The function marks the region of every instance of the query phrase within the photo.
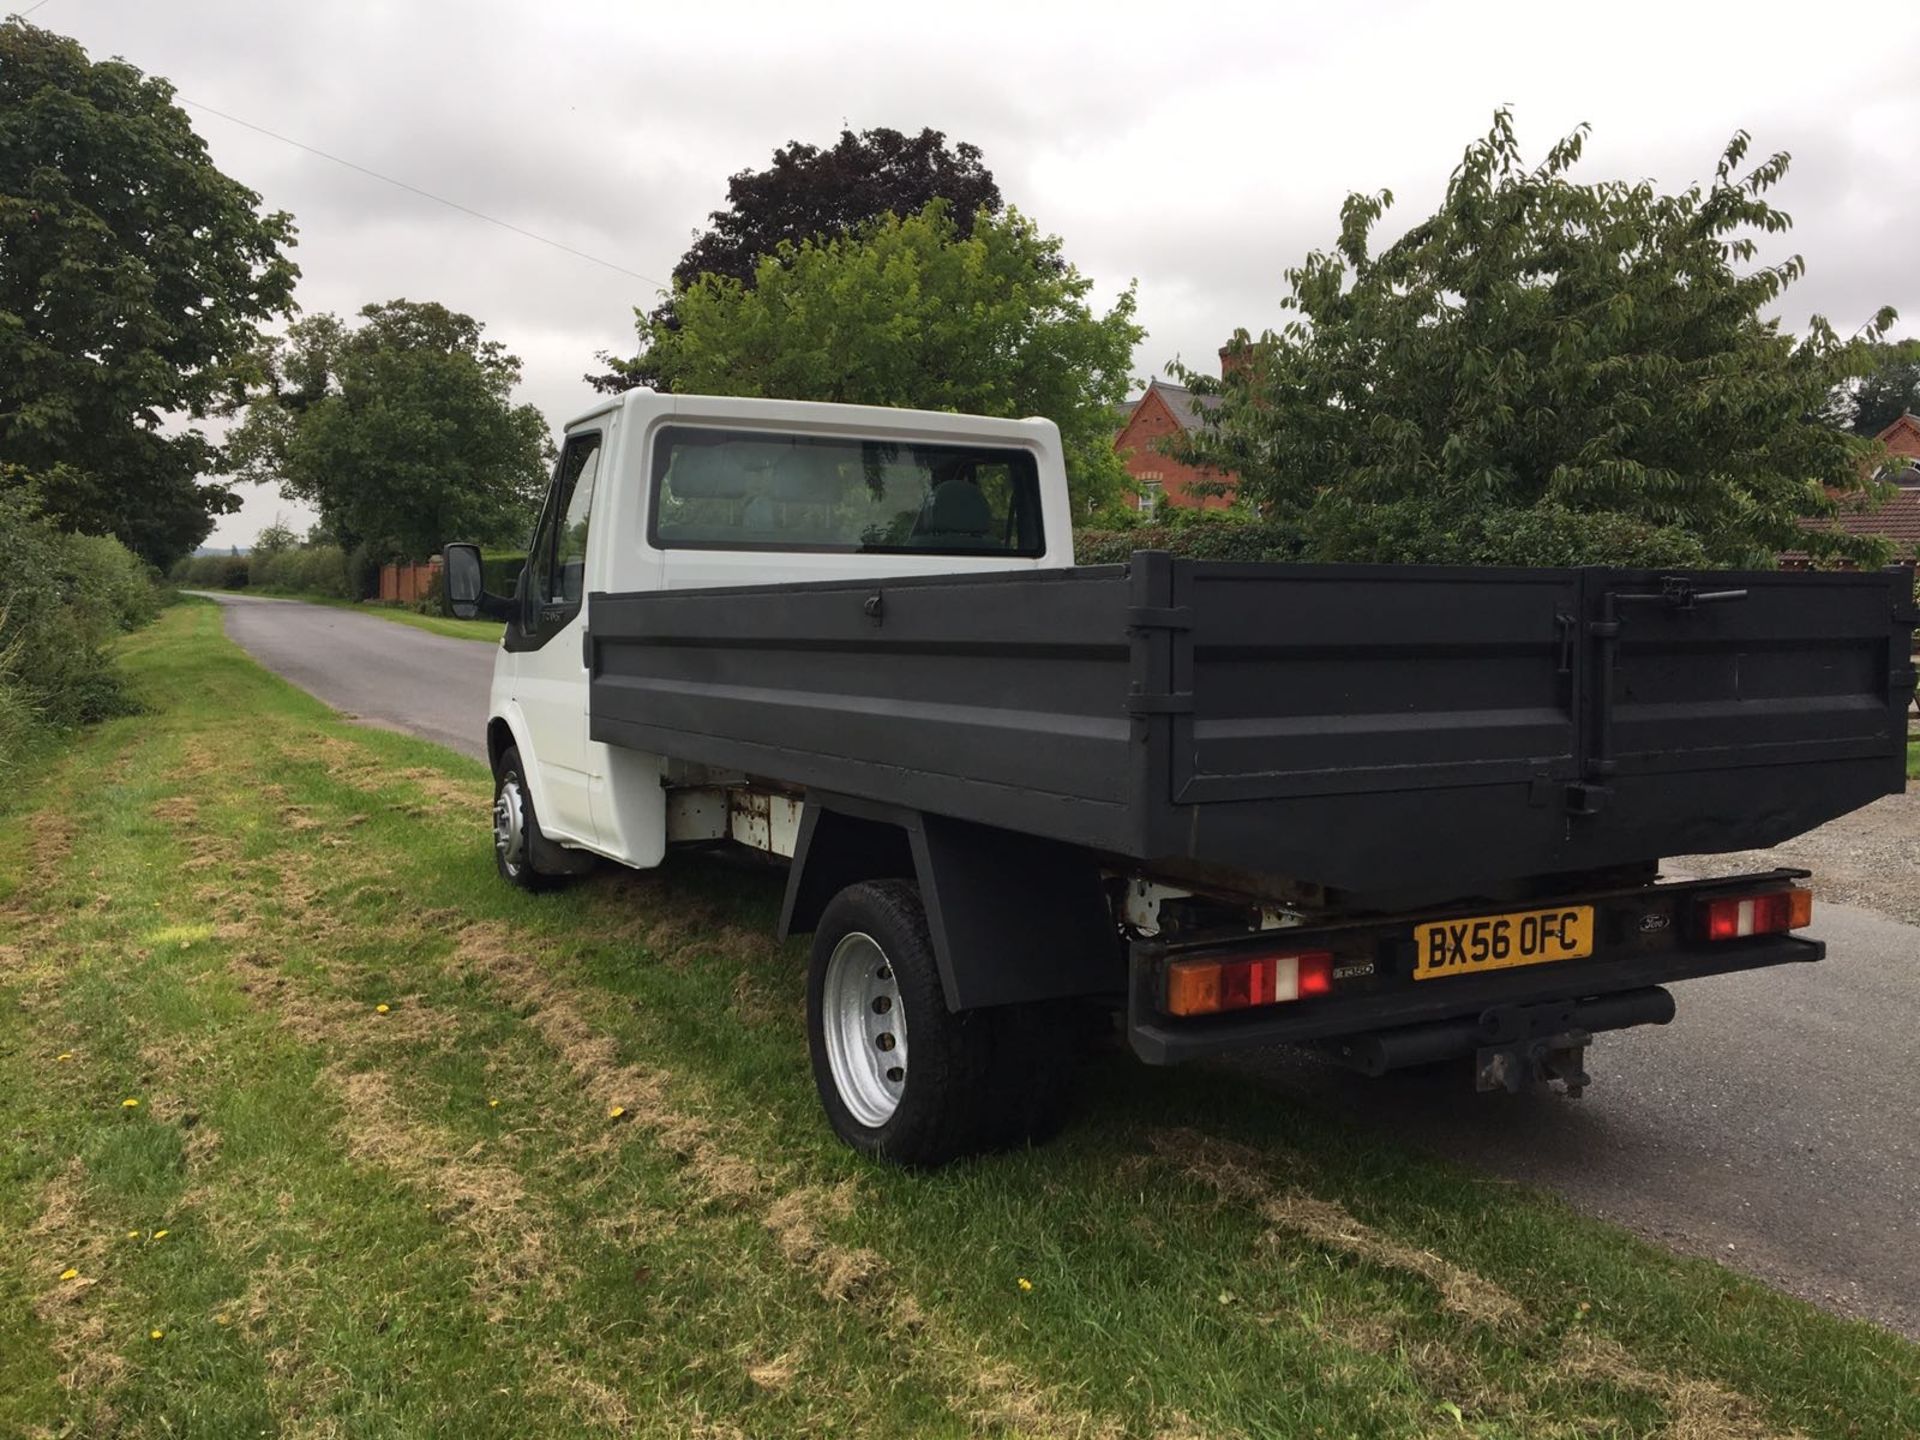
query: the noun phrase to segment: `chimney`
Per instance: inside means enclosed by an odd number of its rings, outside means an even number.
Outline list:
[[[1221,378],[1225,379],[1246,364],[1251,352],[1252,342],[1248,332],[1243,328],[1235,331],[1229,339],[1218,351]]]

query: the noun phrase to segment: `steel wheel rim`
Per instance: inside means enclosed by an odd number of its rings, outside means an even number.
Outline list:
[[[494,808],[494,838],[497,854],[508,869],[517,869],[522,860],[525,846],[524,804],[518,777],[511,774],[504,779],[496,796]]]
[[[869,1128],[879,1128],[893,1115],[904,1092],[907,1060],[907,1032],[897,979],[882,947],[870,935],[854,931],[841,939],[828,959],[822,994],[822,1023],[828,1060],[837,1093],[856,1121]]]

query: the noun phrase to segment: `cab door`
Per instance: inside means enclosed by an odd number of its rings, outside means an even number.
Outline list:
[[[605,448],[603,432],[595,428],[568,436],[529,554],[520,596],[521,612],[506,638],[507,648],[517,652],[512,696],[528,726],[540,786],[538,800],[540,825],[548,836],[593,845],[597,839],[592,816],[588,751],[588,673],[584,652],[587,543]]]

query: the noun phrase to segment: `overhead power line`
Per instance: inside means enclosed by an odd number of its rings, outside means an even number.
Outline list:
[[[440,195],[274,131],[212,106],[178,96],[181,103],[371,178],[583,260],[663,289],[672,288],[664,282]]]

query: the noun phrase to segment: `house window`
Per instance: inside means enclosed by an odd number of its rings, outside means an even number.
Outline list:
[[[1139,513],[1151,514],[1158,508],[1164,489],[1163,482],[1157,472],[1148,472],[1137,477],[1139,484],[1136,506]]]

